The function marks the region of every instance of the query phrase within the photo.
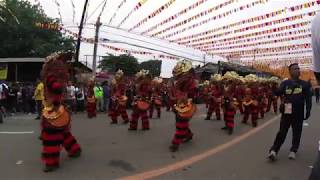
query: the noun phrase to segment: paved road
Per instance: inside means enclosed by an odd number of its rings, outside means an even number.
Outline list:
[[[78,159],[69,159],[64,152],[61,158],[61,168],[54,173],[43,173],[40,158],[41,143],[38,139],[39,131],[39,121],[33,120],[34,116],[20,115],[5,119],[5,123],[0,125],[0,180],[15,179],[45,179],[52,180],[75,179],[79,180],[84,179],[116,179],[133,175],[147,171],[161,168],[176,163],[225,144],[253,130],[252,126],[240,124],[240,117],[237,117],[237,125],[234,135],[230,136],[219,129],[223,126],[223,121],[204,121],[205,115],[205,109],[203,105],[199,105],[198,111],[191,124],[195,136],[192,142],[182,145],[180,151],[176,153],[169,152],[168,148],[174,132],[174,117],[172,113],[164,112],[161,119],[151,119],[151,131],[143,131],[139,130],[135,132],[127,131],[128,125],[109,125],[110,119],[104,114],[99,114],[97,119],[86,119],[85,114],[73,114],[73,132],[83,149],[83,155]],[[157,179],[183,179],[260,180],[298,180],[307,179],[312,163],[316,156],[317,144],[320,134],[319,130],[320,124],[318,120],[320,107],[315,105],[312,116],[304,130],[301,149],[296,160],[291,162],[287,158],[291,137],[291,133],[279,156],[279,161],[271,165],[266,160],[266,154],[273,140],[279,125],[279,119],[273,122],[261,130],[238,143],[203,160],[174,171],[154,178]],[[259,121],[260,126],[276,116],[272,113],[268,113],[264,120]],[[2,134],[6,132],[25,132],[31,134]]]

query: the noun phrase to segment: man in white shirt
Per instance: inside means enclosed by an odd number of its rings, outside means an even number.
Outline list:
[[[313,58],[313,70],[318,82],[319,85],[320,83],[320,13],[318,12],[312,23],[312,30],[311,28],[312,34],[312,40]],[[320,178],[320,140],[319,142],[319,150],[318,157],[313,167],[312,171],[310,175],[309,180],[319,180]]]
[[[69,81],[68,84],[67,88],[66,91],[67,89],[66,103],[73,112],[75,112],[76,98],[76,90],[71,81]]]

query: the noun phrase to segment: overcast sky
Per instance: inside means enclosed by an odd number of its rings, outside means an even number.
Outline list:
[[[156,49],[194,60],[202,61],[205,53],[203,52],[168,42],[170,40],[195,34],[236,22],[252,17],[261,15],[285,8],[312,1],[310,0],[270,0],[266,3],[260,4],[240,12],[236,12],[226,17],[212,21],[164,40],[155,38],[148,37],[148,35],[158,32],[177,23],[229,0],[208,0],[196,8],[191,10],[172,21],[156,29],[145,35],[140,35],[142,32],[195,3],[201,0],[175,0],[169,7],[153,18],[150,19],[130,33],[126,31],[138,23],[143,19],[160,7],[171,0],[126,0],[120,8],[118,8],[119,4],[125,0],[107,0],[106,6],[102,14],[101,19],[102,24],[112,27],[101,26],[100,37],[129,43]],[[33,3],[40,2],[45,12],[49,17],[60,18],[59,11],[61,15],[63,25],[68,29],[74,32],[78,31],[77,26],[80,21],[83,5],[85,0],[28,0]],[[94,24],[102,9],[103,0],[90,0],[89,5],[87,19],[83,35],[83,37],[90,38],[94,37]],[[174,30],[170,30],[159,36],[162,37],[171,33],[207,19],[211,17],[253,2],[257,0],[237,0],[237,1],[213,12],[190,22],[186,25],[182,25]],[[292,12],[288,11],[280,16],[259,21],[259,23],[266,22],[320,9],[318,5],[314,7]],[[261,28],[224,36],[223,38],[231,37],[245,33],[260,31],[266,29],[312,20],[313,17],[308,17],[294,22],[288,22],[263,28]],[[305,39],[275,44],[261,45],[257,47],[239,48],[241,50],[279,46],[304,43],[309,43],[311,39]],[[170,77],[172,69],[176,62],[175,60],[164,59],[162,67],[162,77]],[[163,54],[163,53],[118,43],[109,43],[108,45],[126,49],[151,52],[155,55]],[[93,51],[93,44],[83,43],[81,47],[80,58],[83,62],[85,59],[84,55],[92,55]],[[146,1],[138,10],[133,12],[119,28],[120,23],[137,4],[136,3]],[[108,53],[120,54],[109,49],[99,46],[98,51],[98,55],[104,55]],[[207,62],[215,62],[225,59],[217,56],[206,56]],[[153,55],[149,56],[133,55],[141,61],[153,59]],[[236,29],[250,25],[258,24],[256,22],[238,26],[232,29]],[[311,26],[307,26],[300,29],[307,29]],[[256,60],[262,60],[262,58],[257,57]],[[232,49],[232,51],[238,51],[239,49]],[[57,5],[56,1],[60,5],[60,9]],[[309,52],[303,55],[311,55]],[[90,64],[92,58],[88,58]],[[227,31],[222,30],[216,33]],[[110,19],[115,15],[111,22]],[[249,61],[253,58],[247,58]],[[195,65],[200,63],[194,62]],[[75,8],[71,5],[74,4]]]

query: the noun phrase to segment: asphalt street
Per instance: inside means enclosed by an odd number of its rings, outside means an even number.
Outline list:
[[[105,113],[100,113],[96,119],[87,119],[85,113],[73,114],[72,131],[83,149],[83,155],[77,159],[69,159],[64,151],[61,156],[61,167],[57,171],[49,173],[42,172],[42,165],[40,157],[41,149],[41,142],[38,138],[40,120],[34,120],[35,115],[18,115],[6,118],[4,124],[0,124],[0,180],[7,180],[52,180],[66,180],[75,179],[79,180],[86,179],[91,180],[120,179],[128,176],[133,177],[137,174],[152,170],[156,172],[161,168],[176,164],[182,161],[204,153],[209,150],[218,149],[225,144],[245,135],[254,129],[249,125],[240,124],[241,118],[238,114],[236,121],[236,126],[234,134],[230,136],[220,129],[224,125],[222,121],[213,120],[205,122],[206,110],[204,105],[198,105],[198,110],[191,122],[191,128],[194,133],[194,139],[190,142],[181,146],[179,152],[171,153],[168,148],[174,133],[175,128],[174,114],[163,110],[161,119],[151,119],[151,131],[128,131],[128,125],[111,125],[110,120]],[[279,160],[274,163],[268,162],[266,158],[268,150],[274,139],[279,126],[279,120],[274,113],[268,113],[264,119],[259,121],[259,126],[270,121],[271,123],[226,148],[201,160],[154,177],[154,179],[190,179],[245,180],[300,180],[307,179],[312,167],[313,162],[316,158],[320,134],[319,127],[320,105],[314,105],[311,118],[305,122],[309,123],[304,126],[301,147],[295,161],[287,158],[291,141],[291,131],[289,131],[288,137],[279,154]],[[141,129],[141,122],[138,123]]]

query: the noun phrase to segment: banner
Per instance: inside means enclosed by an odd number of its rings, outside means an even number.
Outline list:
[[[6,63],[0,63],[0,79],[2,80],[6,80],[7,79],[8,69],[8,64]]]

